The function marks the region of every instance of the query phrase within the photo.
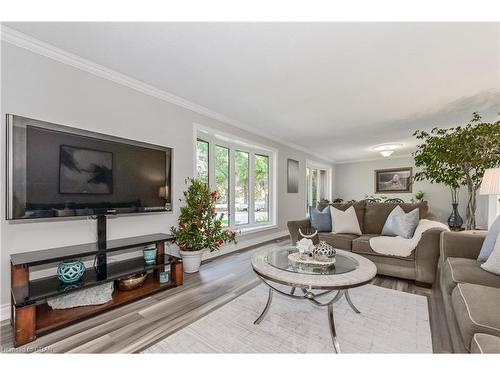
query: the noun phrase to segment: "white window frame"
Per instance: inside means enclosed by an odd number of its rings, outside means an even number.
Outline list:
[[[311,160],[306,160],[306,165],[305,174],[306,184],[309,186],[306,186],[305,202],[306,210],[306,214],[309,214],[307,206],[308,202],[312,202],[312,177],[307,180],[307,167],[310,170],[314,169],[318,170],[326,170],[326,181],[327,183],[326,188],[326,192],[325,196],[328,200],[332,201],[332,167],[322,163]],[[319,172],[317,181],[319,181]]]
[[[277,199],[276,198],[276,171],[277,151],[271,148],[250,142],[239,137],[200,125],[194,123],[194,158],[193,175],[197,177],[197,171],[196,142],[198,139],[209,143],[209,163],[208,168],[209,186],[211,190],[216,190],[215,177],[215,149],[217,145],[229,149],[229,227],[238,230],[245,232],[276,226]],[[236,225],[235,221],[236,217],[235,212],[235,151],[241,151],[249,154],[249,174],[248,223]],[[254,194],[255,178],[255,155],[262,155],[268,157],[269,169],[268,183],[269,195],[269,204],[268,221],[261,223],[255,223],[255,198]]]

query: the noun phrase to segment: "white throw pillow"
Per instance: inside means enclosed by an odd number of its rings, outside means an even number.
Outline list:
[[[482,264],[481,265],[482,268],[487,271],[495,274],[500,275],[500,231],[497,236],[495,245],[492,252],[489,256],[486,262]]]
[[[330,209],[332,220],[332,233],[338,233],[353,234],[362,235],[359,224],[354,207],[352,206],[345,211],[340,210],[330,205]]]

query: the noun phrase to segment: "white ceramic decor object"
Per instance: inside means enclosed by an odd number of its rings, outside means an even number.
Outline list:
[[[301,240],[297,242],[296,246],[299,251],[300,254],[303,255],[309,253],[314,249],[314,245],[312,240],[307,238],[302,238]]]

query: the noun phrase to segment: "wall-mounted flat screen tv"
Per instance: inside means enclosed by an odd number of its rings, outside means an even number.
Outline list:
[[[7,219],[31,219],[56,217],[89,216],[108,214],[159,212],[171,210],[171,166],[172,152],[171,148],[130,140],[18,116],[8,114],[6,119],[7,127]]]

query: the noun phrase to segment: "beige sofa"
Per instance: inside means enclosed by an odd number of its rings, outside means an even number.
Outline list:
[[[369,243],[370,238],[380,235],[386,220],[391,211],[399,204],[406,213],[418,207],[421,218],[433,219],[429,213],[427,202],[413,203],[371,203],[363,201],[352,204],[332,204],[336,208],[344,211],[351,206],[354,207],[362,232],[361,236],[351,234],[319,233],[314,242],[323,240],[337,248],[354,252],[372,260],[377,266],[379,274],[413,280],[419,285],[430,287],[435,280],[439,255],[440,235],[443,229],[430,229],[423,233],[422,237],[415,250],[407,257],[399,257],[380,254],[373,251]],[[299,238],[299,227],[304,231],[310,231],[311,224],[308,218],[289,222],[288,227],[293,245]],[[319,210],[325,208],[320,206]]]
[[[493,274],[482,269],[477,259],[487,232],[472,233],[468,232],[444,232],[441,238],[441,268],[440,285],[443,298],[448,326],[452,341],[453,351],[459,353],[500,353],[500,276]]]

